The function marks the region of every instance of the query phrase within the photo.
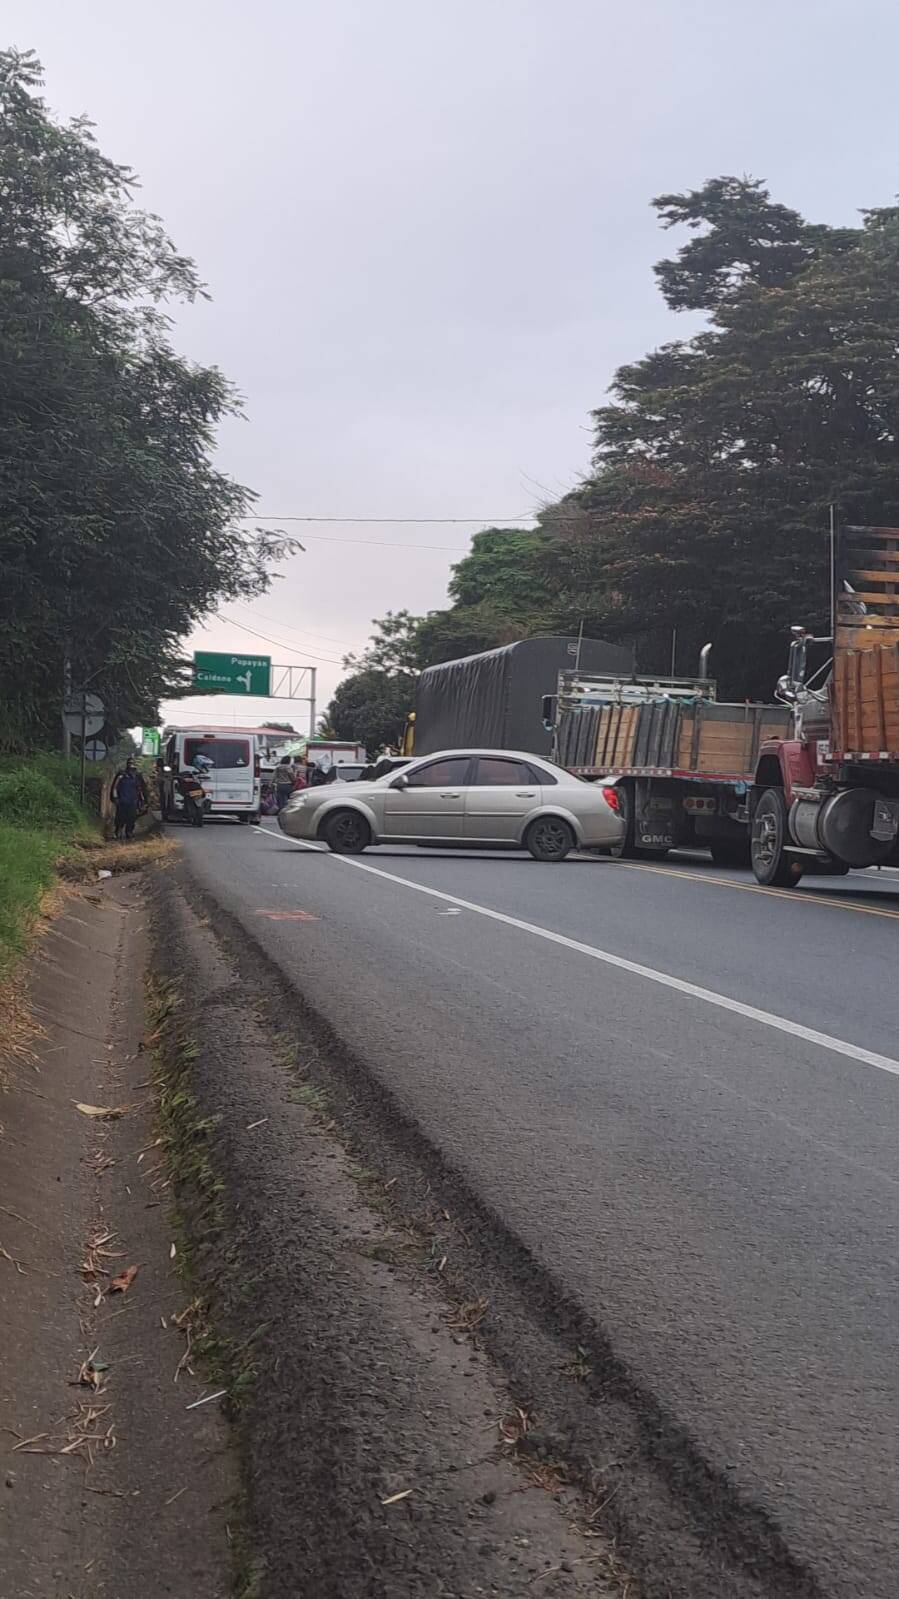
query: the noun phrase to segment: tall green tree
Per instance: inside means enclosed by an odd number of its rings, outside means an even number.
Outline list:
[[[347,676],[339,685],[327,711],[326,722],[335,737],[361,742],[372,757],[385,745],[398,746],[401,742],[408,714],[414,707],[415,679],[402,675],[393,676],[376,670],[364,669]]]
[[[406,609],[374,621],[369,646],[359,656],[349,655],[343,661],[349,672],[339,685],[326,713],[326,719],[336,736],[361,741],[372,756],[384,745],[397,745],[402,738],[407,715],[413,708],[419,661],[418,630],[421,622]]]
[[[544,631],[554,602],[543,564],[553,542],[545,531],[510,528],[491,528],[475,534],[470,552],[454,566],[448,587],[451,607],[431,612],[418,623],[417,637],[418,655],[422,667],[491,648],[537,631]]]
[[[33,53],[0,52],[0,610],[0,745],[51,742],[58,734],[64,677],[103,695],[112,729],[154,719],[159,698],[189,686],[179,643],[193,623],[225,599],[258,594],[267,586],[267,565],[288,547],[281,538],[245,526],[254,496],[212,466],[216,424],[237,409],[237,396],[218,369],[190,364],[171,349],[165,303],[204,293],[192,262],[177,252],[158,220],[134,205],[135,176],[100,153],[88,121],[57,122],[40,96],[41,69]]]
[[[564,612],[576,605],[594,633],[641,640],[643,664],[657,670],[667,665],[672,627],[678,627],[685,670],[705,637],[713,639],[719,677],[727,694],[769,696],[782,663],[789,623],[827,626],[829,585],[827,531],[831,503],[846,521],[899,522],[899,208],[866,211],[854,230],[813,225],[772,201],[761,182],[717,178],[692,194],[663,196],[654,203],[666,225],[686,224],[695,236],[656,272],[671,309],[705,309],[710,324],[690,340],[669,344],[616,373],[611,402],[597,411],[594,469],[579,491],[548,512],[544,525],[558,540],[549,578]]]

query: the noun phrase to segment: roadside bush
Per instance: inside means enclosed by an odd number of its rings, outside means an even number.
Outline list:
[[[83,825],[83,817],[74,795],[35,766],[22,764],[0,772],[0,822],[30,829],[69,833],[80,830]]]
[[[5,974],[13,957],[25,947],[26,936],[43,894],[53,884],[55,861],[59,848],[57,839],[50,833],[32,831],[0,821],[0,978]]]

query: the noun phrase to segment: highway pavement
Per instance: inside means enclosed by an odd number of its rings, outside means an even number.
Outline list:
[[[199,885],[241,923],[392,1092],[471,1185],[607,1333],[616,1352],[748,1502],[762,1506],[827,1599],[892,1599],[899,1590],[897,1224],[899,1157],[899,873],[810,880],[797,891],[761,890],[747,873],[722,871],[696,856],[656,864],[577,856],[551,867],[520,856],[390,848],[348,860],[294,844],[269,823],[258,829],[222,824],[179,834]]]

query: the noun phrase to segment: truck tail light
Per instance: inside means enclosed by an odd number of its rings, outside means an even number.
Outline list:
[[[620,812],[620,799],[617,788],[613,786],[604,786],[601,790],[602,796],[611,809],[616,812]]]
[[[254,776],[258,779],[261,775],[261,757],[259,753],[256,753],[254,760]]]

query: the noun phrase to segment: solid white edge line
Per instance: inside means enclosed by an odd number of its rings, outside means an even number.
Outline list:
[[[334,863],[349,866],[436,899],[440,899],[675,991],[893,1075],[899,1076],[899,1061],[842,1040],[682,979],[499,911],[405,878],[347,856],[333,854],[324,847],[291,838],[280,832],[277,839],[294,848],[327,855]],[[276,838],[273,833],[261,835]]]

